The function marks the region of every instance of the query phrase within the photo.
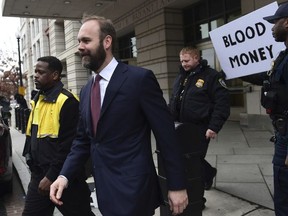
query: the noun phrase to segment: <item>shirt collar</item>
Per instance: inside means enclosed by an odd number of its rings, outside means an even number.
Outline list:
[[[99,73],[103,79],[109,82],[112,76],[114,71],[118,64],[118,61],[113,57],[109,64],[99,72]],[[95,76],[94,77],[95,79]]]

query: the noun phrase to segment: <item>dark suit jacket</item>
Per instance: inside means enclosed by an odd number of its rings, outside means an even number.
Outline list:
[[[183,168],[176,140],[174,124],[158,83],[152,71],[137,67],[130,66],[123,63],[119,63],[115,70],[107,87],[98,124],[96,137],[92,136],[92,130],[90,104],[90,91],[93,80],[91,78],[83,88],[80,95],[80,119],[76,138],[73,143],[72,149],[63,167],[61,174],[67,177],[69,180],[75,178],[75,171],[79,169],[91,154],[93,166],[93,175],[95,180],[97,197],[100,211],[105,216],[142,216],[152,215],[162,201],[162,196],[152,156],[151,143],[151,128],[155,136],[158,147],[163,155],[166,167],[168,182],[168,188],[171,190],[185,189],[185,180]]]

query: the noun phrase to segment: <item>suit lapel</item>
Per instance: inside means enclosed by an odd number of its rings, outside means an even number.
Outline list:
[[[113,74],[107,87],[104,99],[101,110],[100,117],[101,118],[114,98],[116,96],[119,89],[127,78],[127,76],[125,72],[127,71],[127,65],[123,63],[119,62]]]

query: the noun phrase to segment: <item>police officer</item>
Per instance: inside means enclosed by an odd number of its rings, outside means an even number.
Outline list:
[[[273,160],[274,184],[274,200],[275,216],[288,216],[288,159],[286,161],[288,144],[288,133],[287,129],[288,115],[288,57],[288,3],[284,4],[280,5],[274,15],[263,18],[265,20],[273,24],[272,31],[273,36],[276,42],[285,42],[286,50],[281,52],[275,61],[272,70],[267,74],[269,78],[265,80],[263,84],[261,98],[261,104],[266,109],[272,120],[273,125],[275,129],[275,148]]]
[[[179,55],[181,64],[180,71],[174,82],[173,90],[169,105],[175,122],[196,124],[200,132],[199,135],[201,140],[202,150],[201,160],[203,171],[203,184],[205,189],[209,190],[213,184],[213,180],[217,172],[216,168],[212,167],[205,159],[210,139],[214,139],[230,115],[230,96],[223,78],[223,73],[218,72],[207,65],[207,61],[201,59],[199,50],[194,47],[186,47],[181,50]],[[203,197],[204,202],[207,200]]]

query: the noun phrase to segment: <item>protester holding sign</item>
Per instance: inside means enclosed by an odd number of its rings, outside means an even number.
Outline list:
[[[264,81],[262,89],[261,101],[262,105],[270,115],[275,129],[275,148],[273,160],[274,184],[274,198],[275,216],[288,216],[288,159],[287,155],[288,141],[288,96],[287,98],[288,90],[288,3],[284,4],[280,5],[274,15],[263,18],[270,23],[273,23],[272,34],[276,42],[284,42],[286,49],[280,53],[275,61],[272,69],[268,74],[268,79]]]
[[[200,132],[199,134],[202,146],[201,151],[201,162],[203,169],[203,174],[204,186],[206,190],[210,189],[213,183],[213,180],[216,175],[217,170],[210,165],[205,159],[210,139],[214,139],[222,127],[229,116],[230,112],[230,97],[221,73],[218,72],[207,65],[207,61],[201,59],[199,49],[192,47],[185,47],[180,52],[180,59],[181,65],[180,72],[174,83],[173,93],[169,105],[175,122],[197,124]]]

